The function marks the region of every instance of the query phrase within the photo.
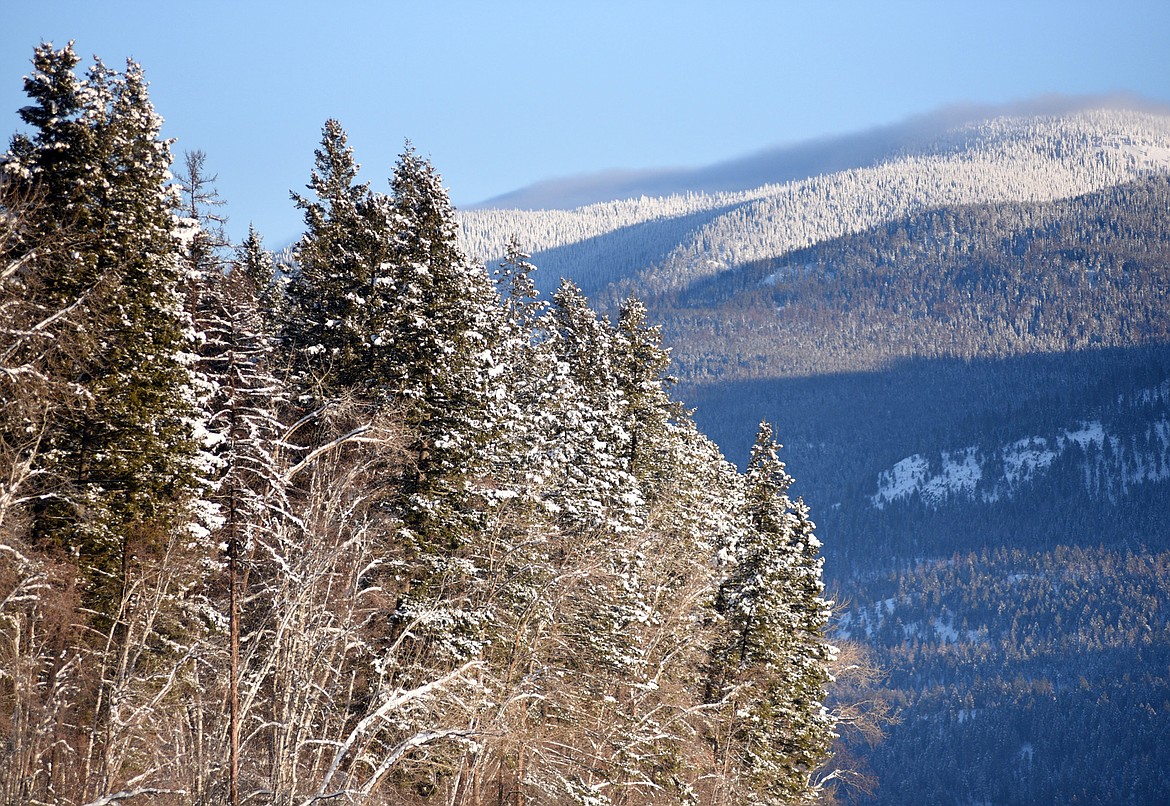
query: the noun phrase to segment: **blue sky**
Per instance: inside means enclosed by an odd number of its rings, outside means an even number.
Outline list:
[[[700,166],[781,144],[865,129],[959,102],[999,103],[1050,93],[1078,94],[1123,91],[1170,103],[1170,4],[1165,0],[924,2],[691,0],[512,0],[391,2],[155,2],[12,0],[0,15],[0,110],[6,136],[20,126],[15,112],[24,102],[21,80],[37,42],[75,40],[78,51],[119,67],[129,55],[142,64],[176,152],[201,148],[227,202],[231,234],[238,238],[253,220],[271,247],[286,244],[299,234],[301,221],[287,194],[305,185],[324,119],[336,116],[348,130],[365,178],[381,190],[406,137],[438,166],[457,204],[469,204],[541,180],[607,169]]]

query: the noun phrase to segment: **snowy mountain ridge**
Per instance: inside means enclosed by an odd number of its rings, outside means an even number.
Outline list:
[[[1170,173],[1170,114],[1124,110],[1097,109],[1059,115],[996,118],[951,129],[915,153],[906,153],[875,165],[734,192],[697,192],[611,201],[569,210],[478,209],[461,213],[463,249],[490,265],[502,257],[507,240],[514,236],[533,255],[548,288],[560,276],[570,277],[588,291],[633,278],[638,286],[656,291],[683,287],[699,279],[758,260],[771,258],[833,238],[859,232],[923,210],[942,206],[1002,202],[1035,202],[1074,197],[1157,173]]]
[[[564,177],[541,182],[465,207],[470,209],[568,210],[617,199],[670,196],[675,194],[734,192],[752,189],[767,184],[781,184],[854,168],[869,167],[903,155],[917,152],[952,131],[995,118],[1067,115],[1092,109],[1124,109],[1167,112],[1167,106],[1122,93],[1092,96],[1047,95],[1001,105],[958,104],[870,129],[775,146],[699,168],[626,170],[612,169],[592,174]]]

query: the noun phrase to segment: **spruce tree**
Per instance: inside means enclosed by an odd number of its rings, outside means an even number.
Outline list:
[[[226,736],[229,776],[229,804],[239,803],[240,652],[243,580],[251,577],[253,586],[263,581],[254,570],[253,556],[271,543],[279,522],[291,508],[278,454],[283,429],[279,413],[288,403],[286,391],[276,374],[276,343],[271,318],[261,306],[274,278],[273,260],[253,228],[230,262],[225,254],[224,218],[216,212],[223,203],[215,188],[215,177],[204,173],[205,154],[188,151],[181,181],[188,308],[192,315],[196,339],[197,362],[195,366],[203,441],[205,446],[203,487],[204,521],[221,551],[220,566],[227,574],[209,576],[206,593],[228,620],[228,724]]]
[[[555,356],[565,366],[564,392],[556,402],[554,453],[560,468],[560,490],[551,491],[567,529],[624,533],[638,525],[643,498],[629,463],[630,435],[624,409],[624,397],[615,365],[615,335],[611,326],[592,310],[581,290],[565,279],[553,297],[547,329]]]
[[[505,255],[493,276],[498,291],[503,300],[508,319],[519,331],[532,334],[538,316],[545,306],[538,299],[539,294],[532,275],[537,269],[530,261],[531,255],[527,254],[520,243],[516,238],[510,238],[505,247]]]
[[[390,203],[396,238],[393,265],[397,309],[384,336],[392,343],[397,387],[406,404],[408,418],[431,440],[423,468],[440,458],[436,450],[446,453],[457,449],[456,441],[468,443],[458,447],[460,461],[472,459],[475,441],[484,439],[492,430],[492,400],[497,398],[494,378],[498,373],[497,351],[501,340],[503,321],[499,298],[483,267],[470,260],[458,246],[455,212],[438,172],[408,144],[395,166]]]
[[[219,522],[214,534],[226,557],[227,612],[229,625],[229,717],[228,740],[230,804],[239,803],[240,694],[241,601],[246,593],[243,581],[259,546],[269,545],[281,519],[290,511],[287,488],[277,456],[282,428],[279,413],[285,401],[285,391],[274,372],[275,339],[268,330],[269,323],[259,307],[261,296],[251,272],[244,268],[246,261],[259,256],[244,249],[230,271],[209,276],[199,323],[204,336],[201,364],[211,383],[212,392],[206,404],[207,422],[218,470],[208,497],[219,509]]]
[[[45,232],[65,220],[92,236],[74,264],[45,283],[41,304],[47,307],[81,306],[98,334],[96,349],[75,363],[72,379],[79,393],[78,405],[68,408],[54,425],[46,477],[57,479],[59,490],[38,512],[38,533],[79,553],[89,581],[90,604],[100,613],[113,614],[130,570],[131,555],[184,525],[195,484],[191,378],[188,368],[189,330],[179,297],[181,272],[175,228],[175,198],[169,187],[170,144],[159,136],[161,121],[152,108],[141,68],[131,60],[119,75],[96,63],[83,83],[72,73],[79,61],[70,44],[59,51],[46,44],[35,49],[34,71],[24,85],[33,103],[20,112],[33,133],[15,137],[3,171],[52,199],[34,228]]]
[[[731,566],[717,593],[716,607],[725,625],[724,634],[713,650],[708,698],[728,702],[727,729],[715,743],[743,769],[753,798],[759,802],[780,804],[815,798],[814,771],[827,759],[834,736],[832,717],[824,707],[825,689],[830,679],[829,666],[836,652],[825,637],[830,609],[824,598],[818,544],[806,505],[787,496],[792,480],[780,459],[770,424],[761,423],[745,475],[741,530],[723,550]]]
[[[422,630],[431,646],[460,658],[479,652],[489,629],[490,613],[483,609],[477,569],[485,553],[482,540],[489,510],[499,490],[487,482],[495,461],[493,455],[506,415],[505,369],[500,361],[505,345],[505,324],[499,298],[483,266],[471,262],[458,247],[455,213],[437,170],[408,144],[395,166],[387,205],[396,231],[388,281],[395,303],[378,335],[391,359],[385,369],[413,438],[409,448],[416,462],[403,479],[402,541],[412,565],[409,595],[403,598],[397,618],[400,624],[423,617],[441,629]]]
[[[667,373],[670,365],[670,351],[662,345],[661,327],[649,324],[645,305],[638,298],[630,297],[620,305],[615,344],[615,366],[618,383],[622,392],[624,414],[629,434],[628,454],[630,470],[643,483],[648,495],[652,495],[656,483],[661,481],[658,470],[668,464],[668,426],[683,416],[682,408],[670,399],[668,389],[673,380]]]
[[[244,272],[250,279],[253,285],[263,296],[268,294],[276,278],[276,269],[273,255],[264,246],[261,236],[250,223],[248,234],[236,250],[236,267]]]
[[[292,194],[297,206],[304,211],[306,231],[294,249],[295,268],[288,283],[281,340],[309,405],[350,393],[366,398],[377,397],[384,363],[378,332],[387,306],[393,304],[381,273],[389,254],[390,223],[385,219],[385,207],[365,183],[357,184],[358,164],[339,121],[326,120],[308,187],[314,197]]]

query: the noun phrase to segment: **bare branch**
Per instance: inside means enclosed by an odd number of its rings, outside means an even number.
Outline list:
[[[362,436],[372,430],[372,425],[364,424],[344,435],[338,437],[316,448],[300,461],[287,470],[282,477],[284,481],[289,481],[297,474],[317,458],[349,442],[382,443],[382,439],[363,439]]]
[[[102,796],[95,800],[88,802],[83,806],[117,806],[124,801],[139,797],[163,795],[187,795],[186,790],[166,789],[147,787],[134,790],[122,791]]]
[[[457,669],[420,687],[406,691],[401,691],[384,702],[378,709],[361,720],[338,749],[329,769],[319,785],[317,792],[313,797],[303,802],[302,806],[307,806],[322,798],[329,788],[336,773],[347,755],[356,743],[375,723],[386,719],[388,715],[408,702],[428,695],[435,690],[440,689],[474,669],[484,666],[483,661],[469,661]],[[405,742],[396,749],[397,755],[390,754],[394,762],[412,747],[424,744],[452,733],[448,732],[425,732]],[[384,775],[388,767],[384,760],[376,776]],[[410,744],[417,739],[416,744]]]

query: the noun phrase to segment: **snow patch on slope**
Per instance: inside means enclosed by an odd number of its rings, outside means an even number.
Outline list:
[[[1050,448],[1048,440],[1041,437],[1030,437],[1018,441],[1003,449],[1004,478],[1010,486],[1015,486],[1022,482],[1030,480],[1051,465],[1058,455],[1056,451]]]
[[[916,454],[900,461],[879,476],[878,491],[871,499],[877,508],[882,509],[887,503],[917,495],[930,506],[937,506],[953,496],[971,497],[983,476],[983,471],[977,459],[977,448],[973,446],[957,452],[943,452],[940,471],[931,473],[931,463],[922,455]]]
[[[893,503],[917,498],[925,505],[935,509],[950,500],[980,501],[990,503],[1017,495],[1030,484],[1043,480],[1068,453],[1087,493],[1094,498],[1115,501],[1137,485],[1170,480],[1170,422],[1163,409],[1154,409],[1143,415],[1133,411],[1133,417],[1121,431],[1096,419],[1082,421],[1046,435],[1028,436],[991,449],[973,446],[954,451],[943,451],[933,459],[922,454],[909,455],[877,475],[876,492],[869,497],[870,504],[880,510]],[[1118,398],[1120,408],[1163,407],[1170,399],[1170,380],[1158,386]]]

